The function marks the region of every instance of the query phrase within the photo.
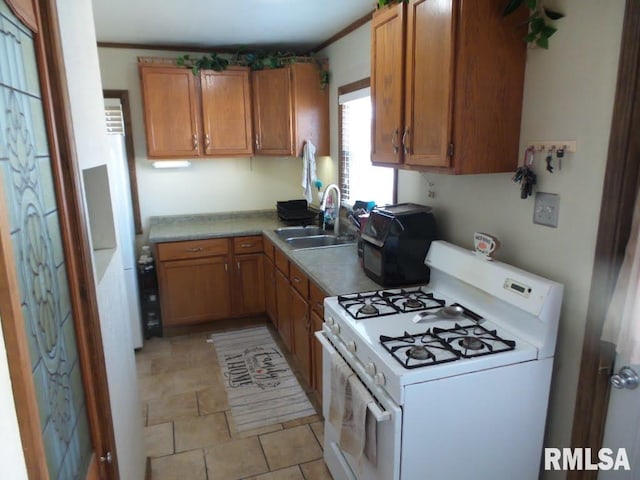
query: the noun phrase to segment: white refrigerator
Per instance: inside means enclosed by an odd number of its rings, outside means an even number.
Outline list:
[[[107,120],[108,143],[111,163],[111,170],[114,174],[113,180],[115,184],[116,198],[112,199],[116,225],[118,250],[122,256],[124,271],[124,281],[127,294],[126,298],[131,330],[131,339],[133,347],[137,349],[143,347],[143,336],[136,265],[135,244],[135,232],[128,166],[124,136],[125,134],[119,99],[106,98],[105,103],[105,112]]]

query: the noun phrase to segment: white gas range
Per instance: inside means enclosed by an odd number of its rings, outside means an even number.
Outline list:
[[[432,242],[425,263],[432,269],[429,285],[325,298],[325,322],[322,331],[315,334],[323,345],[323,411],[325,419],[325,460],[335,479],[379,480],[440,479],[538,479],[554,351],[563,291],[562,285],[499,262],[486,260],[469,251],[442,241]],[[376,446],[377,458],[372,462],[366,455],[357,460],[340,447],[340,431],[328,420],[332,394],[332,368],[337,351],[371,396],[367,414],[377,420]]]

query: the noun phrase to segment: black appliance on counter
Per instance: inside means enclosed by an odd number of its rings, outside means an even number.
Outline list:
[[[430,270],[424,263],[431,242],[438,239],[436,223],[430,207],[411,203],[403,203],[377,208],[372,211],[361,236],[362,242],[362,258],[363,268],[367,276],[383,286],[395,286],[429,282]]]
[[[279,219],[285,222],[289,225],[308,225],[317,223],[318,216],[318,212],[308,209],[308,202],[304,199],[297,200],[277,201],[277,211]]]

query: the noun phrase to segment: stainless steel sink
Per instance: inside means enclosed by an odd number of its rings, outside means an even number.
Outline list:
[[[284,239],[313,236],[322,235],[327,233],[323,229],[317,226],[292,226],[290,227],[284,227],[276,229],[275,232],[280,238]]]
[[[354,243],[355,241],[355,237],[351,235],[339,236],[322,234],[324,235],[317,235],[302,237],[287,238],[285,241],[295,250],[300,249],[306,249],[327,247],[336,246]]]

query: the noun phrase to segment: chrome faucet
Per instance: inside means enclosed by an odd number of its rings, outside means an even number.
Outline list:
[[[325,188],[322,201],[320,208],[322,212],[323,218],[323,229],[325,229],[325,213],[327,200],[331,191],[331,190],[335,190],[337,198],[337,202],[336,206],[334,224],[334,231],[337,236],[339,233],[339,219],[340,215],[341,195],[339,187],[335,184],[330,184]]]

